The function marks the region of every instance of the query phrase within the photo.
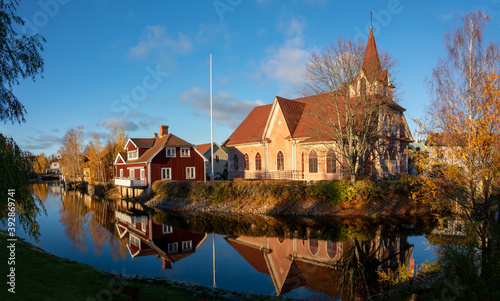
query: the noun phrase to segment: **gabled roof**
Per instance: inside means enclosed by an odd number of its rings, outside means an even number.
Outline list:
[[[204,144],[196,145],[195,147],[199,152],[203,154],[208,151],[210,150],[210,143],[208,143]],[[220,149],[225,152],[216,142],[213,142],[214,146],[214,152]]]
[[[298,124],[305,106],[304,103],[276,96],[277,100],[279,104],[285,119],[285,121],[292,136]]]
[[[116,165],[119,158],[121,158],[124,163],[128,162],[127,161],[127,153],[125,152],[119,152],[114,162],[114,165]]]
[[[148,148],[152,147],[155,143],[156,138],[129,138],[129,139],[125,145],[124,147],[126,150],[129,143],[133,143],[137,148]]]
[[[260,106],[254,108],[250,113],[236,129],[226,141],[224,145],[232,145],[248,143],[254,143],[260,141],[266,125],[268,117],[272,107],[272,103],[268,105]]]
[[[127,163],[143,163],[150,161],[159,151],[165,147],[177,147],[188,146],[190,147],[194,145],[172,134],[167,134],[162,137],[150,138],[150,139],[154,140],[151,147],[143,154],[136,160],[128,160]],[[148,139],[141,139],[144,140],[150,140]],[[142,144],[145,145],[147,144]]]

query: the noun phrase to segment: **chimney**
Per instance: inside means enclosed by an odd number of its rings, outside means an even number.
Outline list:
[[[163,125],[159,127],[160,131],[160,138],[168,134],[168,130],[169,126]]]
[[[154,134],[154,138],[158,138],[158,133],[155,132]]]

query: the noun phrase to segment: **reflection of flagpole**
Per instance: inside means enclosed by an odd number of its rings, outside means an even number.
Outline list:
[[[214,172],[213,155],[214,157],[213,150],[213,100],[212,81],[212,52],[210,52],[210,108],[211,128],[211,147],[210,145],[211,151],[211,173],[210,180],[214,181]]]
[[[216,268],[215,261],[215,233],[213,233],[213,286],[215,289],[216,285],[216,273],[215,273],[216,271],[215,266]]]

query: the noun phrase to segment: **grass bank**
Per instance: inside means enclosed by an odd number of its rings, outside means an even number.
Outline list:
[[[357,181],[355,185],[351,185],[346,181],[319,181],[315,182],[266,180],[218,181],[212,183],[190,182],[156,181],[151,189],[156,196],[148,205],[156,208],[186,211],[249,213],[256,213],[274,215],[308,215],[363,216],[390,215],[403,215],[415,213],[423,213],[426,209],[415,201],[415,193],[418,189],[419,182],[416,178],[405,175],[396,180],[375,182],[368,180]]]
[[[2,247],[0,248],[1,270],[4,277],[10,273],[9,268],[15,266],[15,294],[8,291],[10,287],[5,280],[1,283],[0,300],[140,300],[275,300],[279,298],[230,292],[222,289],[215,289],[180,283],[162,279],[126,278],[97,270],[90,266],[82,264],[55,256],[18,238],[15,244],[15,265],[8,266],[10,251],[4,245],[12,243],[7,241],[7,233],[0,230],[0,239]]]

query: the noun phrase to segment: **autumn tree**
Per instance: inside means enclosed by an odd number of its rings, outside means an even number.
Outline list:
[[[424,182],[431,193],[431,202],[440,201],[450,208],[456,208],[455,213],[469,221],[473,231],[469,234],[476,238],[481,249],[482,271],[490,255],[490,238],[491,225],[496,219],[494,210],[499,198],[500,158],[499,140],[500,130],[500,104],[497,91],[498,81],[499,45],[485,39],[485,29],[489,19],[485,12],[477,11],[457,18],[455,23],[457,27],[443,37],[447,56],[439,59],[437,65],[428,81],[431,103],[427,113],[428,119],[419,121],[421,133],[429,136],[428,144],[432,146],[445,136],[446,150],[440,149],[438,153],[432,153],[421,163],[425,169],[438,165],[445,166],[436,173],[431,173],[424,177]],[[453,164],[443,164],[443,158],[453,158]]]
[[[41,35],[22,34],[15,31],[25,24],[21,17],[15,15],[19,1],[0,0],[0,121],[5,122],[20,123],[25,121],[24,116],[26,110],[13,92],[13,86],[18,85],[21,79],[30,78],[34,80],[43,70],[44,63],[41,54],[43,50],[42,43],[46,41]],[[15,191],[12,195],[16,205],[17,219],[29,235],[38,238],[39,234],[39,226],[35,219],[39,213],[44,211],[43,203],[29,191],[29,172],[32,166],[28,160],[31,154],[21,150],[13,139],[0,134],[0,166],[2,166],[2,173],[0,173],[0,190],[3,194],[0,198],[0,205],[1,219],[4,224],[7,219],[8,207],[8,198],[7,191]]]
[[[117,128],[113,126],[110,130],[110,133],[108,134],[107,143],[108,155],[107,159],[108,173],[114,177],[116,177],[114,166],[114,162],[119,152],[123,152],[126,144],[128,140],[128,136],[122,127]]]
[[[42,152],[42,154],[36,156],[33,161],[32,163],[32,167],[34,172],[40,174],[40,173],[44,173],[49,166],[49,162],[46,156]]]
[[[59,151],[61,157],[62,173],[66,181],[83,181],[83,174],[84,160],[83,147],[84,139],[83,126],[78,126],[77,128],[73,128],[69,130],[65,134],[62,139],[62,145]]]
[[[316,101],[320,109],[314,110],[312,118],[319,121],[319,125],[310,131],[311,137],[318,141],[328,141],[323,143],[328,149],[337,153],[336,158],[341,167],[343,173],[349,175],[352,184],[363,174],[368,166],[374,162],[387,143],[381,138],[383,129],[381,125],[382,112],[391,111],[393,106],[399,107],[394,101],[395,96],[392,91],[393,85],[389,80],[389,75],[398,64],[397,60],[385,51],[379,56],[371,30],[369,39],[367,43],[338,38],[335,44],[331,44],[323,50],[312,55],[306,66],[306,85],[303,94]]]
[[[107,152],[107,148],[101,146],[99,134],[95,133],[92,139],[86,147],[85,152],[89,160],[88,163],[90,171],[90,182],[107,182],[107,176],[108,166],[106,160]]]

